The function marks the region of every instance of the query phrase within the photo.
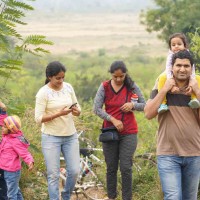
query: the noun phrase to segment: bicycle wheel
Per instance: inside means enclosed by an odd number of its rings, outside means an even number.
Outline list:
[[[84,189],[78,189],[76,188],[73,192],[70,198],[70,200],[87,200],[88,199],[83,190]]]
[[[102,200],[106,197],[106,193],[103,187],[101,186],[92,186],[94,187],[90,187],[86,189],[84,189],[84,193],[88,200]]]
[[[78,184],[72,194],[70,199],[73,200],[103,200],[106,195],[106,194],[103,187],[101,186],[95,186],[94,183],[90,182],[92,183],[85,183],[81,185],[78,186]]]

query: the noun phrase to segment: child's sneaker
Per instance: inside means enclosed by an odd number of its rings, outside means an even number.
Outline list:
[[[199,100],[195,99],[193,99],[187,104],[193,109],[195,109],[200,107],[200,103]]]
[[[165,104],[161,104],[158,110],[158,113],[163,113],[167,111],[168,110],[169,110],[168,106]]]

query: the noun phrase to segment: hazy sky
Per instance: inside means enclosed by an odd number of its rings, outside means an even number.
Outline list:
[[[39,10],[45,12],[58,12],[62,11],[73,12],[103,12],[101,11],[108,12],[117,12],[126,11],[137,12],[148,7],[153,5],[153,0],[35,0],[37,1],[31,3],[31,5],[33,5],[36,10]]]
[[[34,34],[45,35],[49,39],[55,43],[51,48],[52,53],[63,53],[73,51],[91,51],[103,48],[104,49],[121,49],[122,46],[131,47],[135,45],[140,45],[140,43],[148,43],[157,46],[158,41],[154,33],[152,34],[147,33],[144,26],[140,24],[139,13],[141,9],[145,9],[150,6],[153,6],[153,0],[38,0],[32,3],[32,5],[36,10],[28,12],[25,21],[29,24],[26,26],[19,26],[19,32],[24,36]]]

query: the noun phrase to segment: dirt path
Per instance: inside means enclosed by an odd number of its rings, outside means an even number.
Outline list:
[[[106,193],[104,189],[102,188],[89,188],[83,192],[85,192],[85,194],[81,192],[76,194],[74,192],[72,195],[70,199],[71,200],[85,200],[92,199],[90,200],[94,199],[98,200],[99,199],[104,199],[106,197]],[[87,198],[90,197],[92,198]]]
[[[93,200],[91,199],[96,199],[96,200],[100,199],[104,199],[106,197],[106,193],[103,187],[92,187],[88,188],[84,190],[78,190],[78,192],[76,193],[74,192],[71,197],[71,200],[86,200],[90,198],[87,198],[87,196],[91,197],[90,199]],[[61,181],[60,182],[60,189],[59,187],[60,192],[62,191],[63,187]]]
[[[89,188],[85,191],[86,195],[89,195],[87,196],[92,197],[94,199],[104,199],[106,197],[106,193],[104,189],[103,188],[97,189],[99,188]],[[78,196],[75,195],[77,194],[73,194],[71,198],[71,200],[87,200],[87,198],[88,197],[84,196],[84,194],[78,194]]]

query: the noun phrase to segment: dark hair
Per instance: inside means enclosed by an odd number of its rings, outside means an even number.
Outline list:
[[[188,48],[188,42],[186,36],[182,33],[175,33],[170,36],[168,41],[169,49],[171,49],[171,40],[174,38],[180,38],[184,44],[184,47],[187,48]]]
[[[178,52],[173,54],[172,59],[172,66],[173,66],[177,58],[178,59],[187,59],[191,62],[190,63],[192,67],[194,63],[193,58],[191,54],[188,50],[182,50]]]
[[[128,90],[132,90],[134,89],[133,84],[134,86],[134,82],[131,78],[127,73],[128,71],[124,62],[122,61],[114,61],[111,65],[109,71],[110,73],[114,73],[115,71],[120,69],[123,73],[126,73],[125,80],[124,78],[124,83]]]
[[[47,65],[46,70],[46,78],[45,83],[46,85],[49,81],[49,77],[55,76],[59,73],[62,72],[66,72],[66,70],[65,66],[58,61],[55,61],[51,62]]]

